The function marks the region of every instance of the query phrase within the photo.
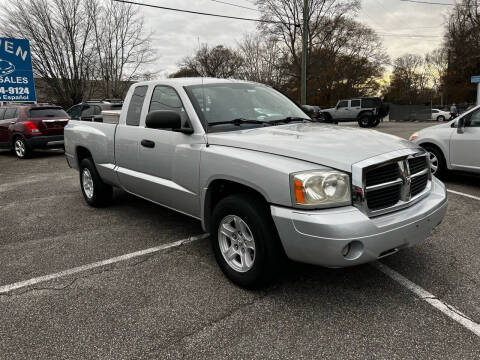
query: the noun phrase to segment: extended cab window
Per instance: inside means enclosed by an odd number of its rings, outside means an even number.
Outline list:
[[[131,98],[127,114],[126,120],[126,124],[133,126],[138,126],[140,122],[140,118],[142,109],[144,103],[145,97],[148,87],[146,86],[137,86],[134,91]]]
[[[337,106],[339,108],[344,108],[348,107],[348,101],[340,101]]]
[[[188,127],[187,115],[184,109],[183,104],[180,98],[175,89],[167,86],[156,86],[153,92],[150,105],[149,111],[162,110],[167,110],[174,111],[180,114],[182,121],[182,127]]]
[[[375,101],[372,99],[363,99],[361,108],[373,108],[377,107],[375,105]]]
[[[351,100],[351,107],[360,107],[360,105],[361,101],[359,100]]]

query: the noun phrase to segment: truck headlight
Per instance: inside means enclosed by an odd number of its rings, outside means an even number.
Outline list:
[[[350,178],[348,174],[335,170],[318,170],[291,174],[292,201],[294,206],[299,207],[316,208],[320,208],[344,206],[351,204],[351,190]]]

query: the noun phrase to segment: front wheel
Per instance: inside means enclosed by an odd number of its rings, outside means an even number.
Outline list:
[[[108,204],[112,197],[113,190],[111,186],[104,183],[101,179],[97,171],[91,158],[86,158],[81,161],[80,166],[80,184],[84,198],[88,205],[95,207],[100,207]]]
[[[425,146],[424,149],[428,152],[430,161],[430,166],[432,175],[434,175],[438,177],[443,175],[445,173],[446,169],[446,162],[442,153],[438,148],[431,146]]]
[[[268,212],[268,206],[264,204],[262,200],[254,196],[246,195],[231,195],[221,200],[214,209],[210,226],[211,232],[211,244],[218,264],[223,272],[233,283],[246,288],[257,288],[267,285],[274,277],[278,271],[280,261],[284,258],[277,232],[272,219]]]
[[[440,122],[441,122],[445,121],[445,117],[441,115],[437,117],[437,121]]]

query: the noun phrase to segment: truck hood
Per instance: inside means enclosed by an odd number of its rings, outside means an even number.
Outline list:
[[[404,139],[372,130],[368,130],[339,126],[314,123],[297,123],[286,125],[276,126],[226,132],[212,133],[208,134],[208,144],[215,145],[233,147],[274,154],[306,161],[350,172],[352,164],[385,153],[407,148],[418,148],[418,146]]]

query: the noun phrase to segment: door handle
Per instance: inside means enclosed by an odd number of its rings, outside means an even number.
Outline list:
[[[148,148],[153,148],[155,147],[155,143],[153,141],[144,139],[141,141],[141,145]]]

